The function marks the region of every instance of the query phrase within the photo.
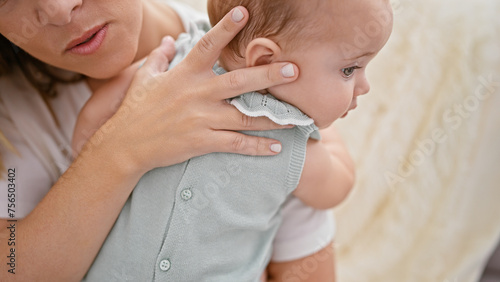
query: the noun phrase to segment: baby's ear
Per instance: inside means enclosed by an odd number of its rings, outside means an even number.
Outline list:
[[[276,62],[281,55],[281,48],[273,41],[269,39],[265,38],[255,38],[248,44],[245,53],[246,66],[250,67],[268,64]]]

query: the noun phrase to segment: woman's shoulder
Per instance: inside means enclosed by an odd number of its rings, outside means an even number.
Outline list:
[[[12,75],[0,77],[0,101],[2,105],[0,112],[0,116],[10,123],[4,123],[0,130],[5,131],[15,128],[29,145],[36,151],[45,151],[52,152],[52,150],[46,150],[45,147],[53,147],[53,143],[60,147],[67,143],[70,144],[76,120],[81,109],[92,93],[84,82],[65,85],[58,85],[57,90],[57,97],[44,99],[35,89],[31,87],[28,81],[19,73],[14,72]]]
[[[90,95],[88,88],[81,83],[59,87],[59,96],[49,101],[59,123],[56,122],[49,108],[40,95],[33,89],[29,85],[21,75],[16,73],[0,77],[0,133],[15,147],[15,152],[0,143],[0,156],[4,167],[0,172],[2,176],[0,183],[0,217],[5,217],[8,184],[6,178],[9,169],[15,169],[19,207],[16,217],[24,217],[48,191],[53,184],[70,163],[71,148],[70,144],[73,128],[79,111]]]
[[[14,203],[13,216],[16,218],[23,218],[30,212],[49,190],[52,185],[52,180],[50,174],[45,168],[39,157],[36,153],[31,150],[29,145],[25,140],[9,118],[4,114],[5,107],[0,100],[0,127],[2,135],[12,144],[13,149],[0,145],[0,156],[3,166],[0,172],[0,218],[9,218],[8,205],[13,203],[8,200],[11,198]]]

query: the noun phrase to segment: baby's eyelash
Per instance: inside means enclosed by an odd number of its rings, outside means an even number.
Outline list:
[[[363,67],[357,66],[351,66],[353,67],[349,67],[341,69],[341,71],[344,77],[346,78],[350,78],[354,73],[356,69],[360,69]]]

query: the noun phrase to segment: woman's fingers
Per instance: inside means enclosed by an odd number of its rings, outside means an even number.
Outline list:
[[[238,33],[245,25],[248,20],[248,12],[242,5],[234,8],[205,35],[200,40],[186,58],[194,69],[198,70],[201,68],[211,68],[217,60],[222,50]]]
[[[298,68],[293,64],[284,62],[266,65],[250,68],[245,68],[232,71],[220,76],[216,76],[212,71],[212,67],[218,59],[222,50],[238,33],[243,28],[247,22],[249,17],[248,12],[244,7],[238,6],[230,11],[218,24],[202,37],[181,64],[185,67],[188,72],[201,74],[198,78],[203,79],[209,78],[208,82],[203,85],[204,92],[212,98],[220,100],[236,96],[249,91],[256,91],[280,84],[288,83],[295,80],[298,76]],[[221,95],[211,95],[218,92]]]
[[[167,36],[162,39],[161,45],[154,49],[143,64],[138,72],[139,79],[142,79],[144,75],[155,76],[162,73],[166,71],[169,65],[169,63],[173,58],[176,52],[175,47],[175,40],[171,36]]]
[[[217,152],[221,152],[234,153],[248,155],[276,155],[281,151],[282,147],[280,142],[275,140],[261,137],[251,136],[240,133],[228,131],[219,131],[216,133],[217,142],[214,142],[215,146],[211,151]]]
[[[214,82],[209,86],[213,88],[206,91],[209,93],[220,93],[219,94],[212,97],[219,100],[234,97],[246,92],[262,90],[273,86],[294,81],[298,76],[299,71],[296,65],[284,62],[258,66],[249,68],[238,69],[213,78]]]
[[[214,114],[215,123],[217,126],[216,130],[257,130],[255,131],[264,130],[270,130],[288,128],[294,127],[290,125],[280,125],[275,123],[268,118],[263,116],[257,117],[251,117],[246,115],[242,113],[235,107],[228,104],[224,104],[225,109],[218,110],[218,114]]]

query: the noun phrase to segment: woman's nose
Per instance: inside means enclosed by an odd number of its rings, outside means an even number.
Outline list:
[[[65,25],[71,22],[73,15],[74,11],[78,9],[82,4],[82,0],[42,0],[38,2],[38,16],[40,23],[44,25],[47,24],[57,25],[58,26]]]

